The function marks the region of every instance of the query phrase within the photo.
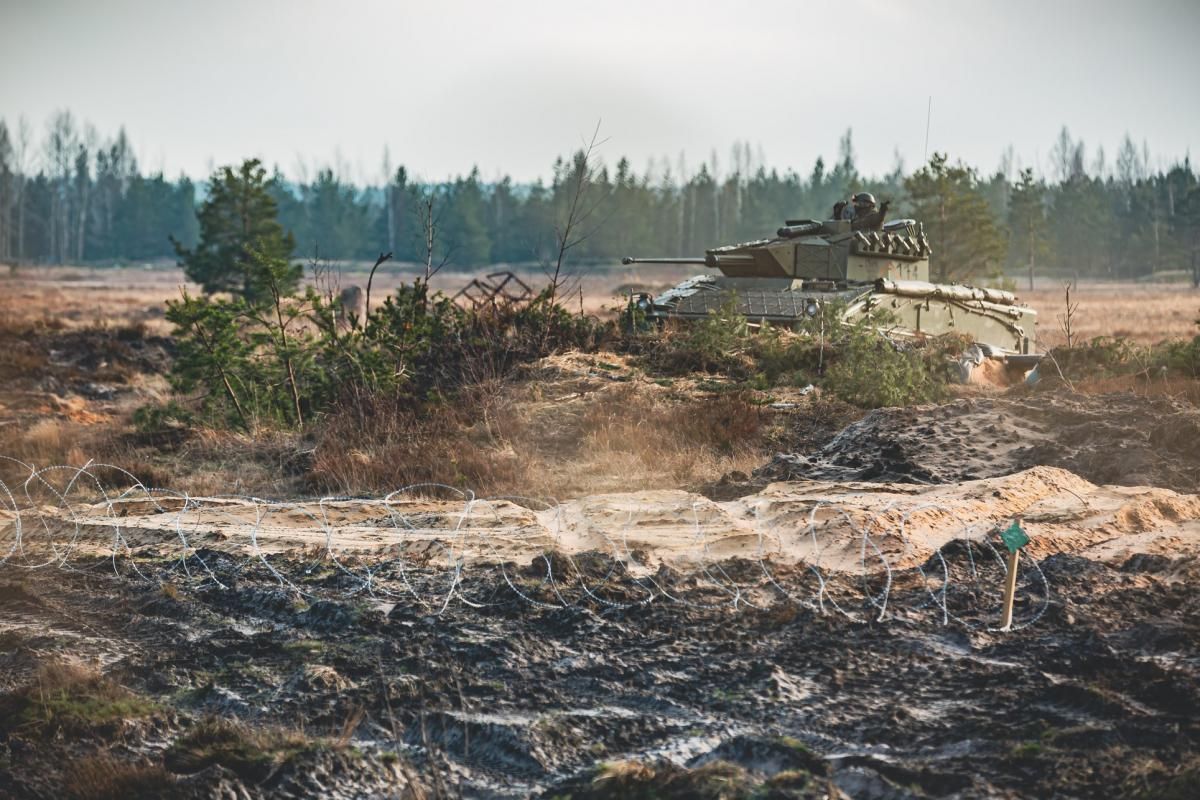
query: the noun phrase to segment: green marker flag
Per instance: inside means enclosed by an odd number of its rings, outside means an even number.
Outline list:
[[[1014,520],[1009,527],[999,533],[1004,544],[1011,553],[1014,553],[1031,541],[1018,522]]]

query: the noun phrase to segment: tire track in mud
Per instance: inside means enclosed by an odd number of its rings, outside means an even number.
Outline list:
[[[134,574],[64,572],[27,589],[33,597],[88,611],[87,622],[99,633],[122,630],[131,647],[108,667],[122,682],[165,701],[185,717],[232,713],[257,725],[302,723],[308,731],[336,730],[355,707],[366,711],[358,732],[359,748],[395,749],[421,767],[436,766],[460,782],[466,796],[518,797],[566,791],[601,761],[672,759],[697,766],[721,758],[765,777],[792,763],[801,744],[828,768],[835,784],[855,797],[1015,794],[1023,796],[1098,796],[1123,783],[1138,765],[1159,764],[1146,780],[1161,787],[1198,755],[1200,605],[1190,587],[1200,575],[1196,559],[1138,558],[1118,566],[1060,553],[1042,562],[1060,592],[1040,626],[1006,637],[940,626],[931,618],[911,623],[853,622],[800,607],[740,610],[654,603],[616,609],[597,605],[551,610],[512,603],[481,610],[454,605],[440,618],[400,603],[383,612],[334,569],[312,570],[313,562],[274,558],[273,568],[325,599],[301,599],[261,566],[212,552],[206,556],[227,589],[173,575],[172,591],[144,583]],[[34,667],[20,641],[0,658],[17,675]],[[970,617],[977,606],[967,587],[947,598],[953,612]],[[845,576],[832,588],[845,598],[863,597],[858,580]],[[80,647],[75,637],[62,636],[53,645],[65,653]],[[803,574],[781,566],[778,579],[788,587]],[[361,787],[352,768],[342,778],[344,791]],[[283,784],[258,790],[263,796],[288,797]],[[437,581],[436,573],[413,571],[412,581]],[[303,771],[307,755],[288,769]],[[902,580],[899,592],[918,591]]]
[[[1069,470],[1093,483],[1167,488],[1192,493],[1200,486],[1200,409],[1168,397],[1147,397],[1126,393],[1094,395],[1018,390],[1002,397],[967,398],[940,405],[875,410],[845,428],[817,452],[778,455],[755,474],[759,479],[947,483],[1002,476],[1038,466],[1053,466]]]

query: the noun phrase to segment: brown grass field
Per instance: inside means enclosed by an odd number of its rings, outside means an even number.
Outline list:
[[[1196,322],[1200,319],[1200,292],[1186,285],[1170,287],[1110,283],[1080,284],[1071,295],[1071,303],[1078,306],[1073,315],[1073,334],[1081,342],[1100,336],[1126,338],[1141,344],[1156,344],[1164,340],[1188,338],[1200,332]],[[1018,292],[1019,297],[1039,312],[1039,344],[1042,350],[1066,343],[1063,322],[1066,305],[1065,293],[1061,286],[1053,288],[1040,288],[1032,292]]]
[[[172,395],[161,364],[120,360],[122,331],[131,325],[150,341],[171,332],[163,314],[165,302],[188,286],[178,268],[31,267],[0,271],[0,331],[8,332],[0,363],[0,452],[33,462],[81,464],[93,457],[127,465],[158,485],[186,485],[194,493],[254,489],[277,495],[293,492],[382,490],[406,483],[454,477],[478,488],[568,497],[639,487],[699,489],[731,474],[749,473],[797,421],[762,412],[752,398],[718,400],[704,379],[653,380],[614,355],[553,358],[516,383],[481,387],[456,418],[428,428],[400,418],[364,437],[354,431],[328,430],[321,441],[300,445],[294,434],[262,432],[251,441],[238,433],[204,430],[165,452],[133,435],[128,418],[139,406],[164,402]],[[1192,337],[1200,311],[1200,294],[1187,287],[1169,288],[1087,283],[1072,295],[1074,335],[1079,342],[1099,336],[1127,337],[1141,345]],[[611,318],[622,294],[633,288],[660,289],[686,277],[688,269],[592,271],[578,284],[584,312]],[[1040,312],[1040,349],[1064,344],[1062,289],[1049,286],[1021,296]],[[446,271],[435,277],[435,287],[452,295],[474,276]],[[372,294],[380,299],[413,273],[378,274]],[[285,466],[295,451],[316,447],[304,479]],[[1127,390],[1132,379],[1124,378],[1078,388],[1099,391]],[[1174,383],[1150,381],[1138,391],[1180,394]],[[351,267],[341,276],[341,285],[365,284],[366,274]],[[528,271],[522,276],[532,287],[545,277]],[[1194,382],[1185,381],[1184,394],[1194,395]],[[776,388],[772,400],[789,399]],[[813,423],[826,428],[832,419]]]
[[[21,324],[42,320],[56,329],[142,323],[153,333],[169,334],[169,326],[163,319],[164,304],[186,287],[196,292],[177,267],[26,267],[15,273],[0,272],[0,324]],[[1189,338],[1198,332],[1197,321],[1200,317],[1200,292],[1185,284],[1169,286],[1125,283],[1082,283],[1072,293],[1074,335],[1082,342],[1098,336],[1123,337],[1142,344],[1155,344],[1167,339]],[[573,286],[571,308],[580,302],[585,313],[607,318],[631,288],[664,289],[695,272],[691,268],[663,267],[587,271]],[[1039,312],[1039,345],[1044,350],[1065,343],[1062,319],[1066,303],[1062,285],[1046,279],[1035,291],[1017,290],[1018,297]],[[382,298],[415,272],[380,271],[372,287],[373,298]],[[452,296],[477,274],[444,271],[433,279],[434,286]],[[366,272],[361,265],[347,266],[340,279],[341,285],[366,285]],[[525,268],[516,272],[535,290],[546,281],[542,272]],[[480,269],[479,276],[501,267]]]

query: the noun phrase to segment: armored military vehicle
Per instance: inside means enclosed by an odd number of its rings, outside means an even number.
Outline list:
[[[720,273],[695,276],[657,296],[641,295],[632,300],[647,320],[700,319],[731,302],[751,323],[794,327],[806,317],[817,317],[823,305],[841,301],[843,322],[853,322],[875,309],[886,310],[895,321],[888,335],[904,337],[960,332],[974,339],[977,365],[984,358],[1003,359],[1015,372],[1036,366],[1036,311],[1019,303],[1013,293],[995,289],[929,282],[930,243],[921,224],[909,218],[868,226],[845,220],[790,220],[777,231],[776,237],[710,249],[703,258],[624,258],[623,264],[695,264],[717,269]]]

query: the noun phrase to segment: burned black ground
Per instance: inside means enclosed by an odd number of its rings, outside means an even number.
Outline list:
[[[734,607],[681,577],[672,592],[688,602],[647,601],[645,588],[628,581],[593,585],[602,602],[568,593],[573,608],[543,608],[515,597],[509,579],[535,599],[549,600],[539,564],[480,572],[462,590],[480,609],[454,599],[444,611],[415,602],[396,572],[376,571],[373,591],[325,560],[272,560],[270,565],[307,595],[285,585],[261,562],[204,552],[211,577],[193,559],[191,579],[170,561],[97,562],[84,569],[0,573],[0,672],[4,703],[35,696],[39,670],[61,659],[83,658],[146,705],[138,718],[56,729],[0,721],[0,797],[135,796],[140,785],[158,796],[208,797],[235,790],[255,796],[420,796],[511,797],[683,796],[858,797],[1034,796],[1195,796],[1200,762],[1200,600],[1192,588],[1200,570],[1195,560],[1140,556],[1116,567],[1062,554],[1041,562],[1053,590],[1048,611],[1032,627],[1009,634],[988,634],[992,611],[967,586],[954,590],[949,609],[967,623],[944,626],[912,574],[897,575],[898,616],[878,623],[857,579],[839,581],[833,590],[844,607],[867,611],[854,620],[783,601]],[[448,585],[444,571],[423,568],[406,576],[422,598],[433,598]],[[757,564],[727,562],[730,579],[750,586],[763,577]],[[802,596],[807,575],[779,567],[779,581]],[[601,576],[612,566],[598,556],[579,560]],[[232,730],[213,725],[215,719],[237,720]]]

